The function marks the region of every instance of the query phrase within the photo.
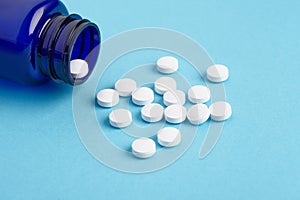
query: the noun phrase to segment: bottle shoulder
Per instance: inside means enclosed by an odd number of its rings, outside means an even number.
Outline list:
[[[11,43],[11,45],[15,45],[19,48],[25,48],[30,45],[38,29],[42,28],[43,25],[47,20],[52,15],[56,13],[68,14],[66,7],[58,0],[17,0],[0,0],[0,22],[3,26],[0,29],[0,43],[2,41],[7,43]]]

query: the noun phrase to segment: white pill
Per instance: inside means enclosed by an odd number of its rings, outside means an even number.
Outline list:
[[[134,104],[141,106],[151,103],[154,101],[154,93],[150,88],[144,87],[140,87],[142,88],[137,88],[132,94],[132,100]]]
[[[131,146],[132,147],[132,151],[133,155],[139,158],[148,158],[152,156],[156,153],[156,146],[155,142],[151,139],[147,138],[139,138],[134,141]]]
[[[194,125],[198,125],[202,124],[208,120],[210,116],[210,112],[208,108],[205,104],[198,104],[193,106],[188,110],[187,114],[187,118],[190,122],[190,123]]]
[[[115,84],[115,89],[118,91],[120,96],[123,97],[127,97],[131,96],[132,92],[136,89],[137,85],[136,87],[136,82],[134,80],[127,78],[122,79],[118,80]]]
[[[229,71],[227,67],[223,65],[217,64],[216,64],[209,67],[208,66],[207,73],[207,78],[209,81],[217,83],[222,82],[227,80],[229,76]]]
[[[157,70],[162,73],[165,74],[170,74],[176,72],[178,69],[178,60],[175,58],[171,56],[167,56],[160,58],[157,62]]]
[[[85,60],[79,59],[74,59],[76,60],[71,60],[70,63],[70,71],[71,75],[75,78],[82,78],[86,76],[89,72],[88,64]]]
[[[117,109],[112,111],[109,116],[109,121],[111,125],[112,126],[118,128],[124,128],[128,126],[132,123],[132,115],[130,111],[125,109]]]
[[[232,109],[229,103],[221,101],[220,102],[216,102],[212,104],[209,108],[211,115],[211,119],[215,121],[224,121],[231,117],[232,113]]]
[[[175,128],[171,127],[167,127],[160,130],[159,131],[157,135],[157,140],[160,145],[166,147],[173,147],[178,145],[181,141],[181,134],[179,130]]]
[[[180,105],[176,104],[167,107],[164,112],[165,120],[170,123],[175,124],[177,124],[183,122],[186,118],[186,108]]]
[[[188,96],[189,100],[193,103],[205,103],[209,101],[211,97],[211,93],[208,87],[203,86],[199,85],[198,85],[190,88],[188,92]]]
[[[176,90],[176,82],[173,78],[167,77],[162,77],[158,79],[157,79],[154,84],[154,88],[157,93],[161,95],[162,95],[166,92],[172,90]]]
[[[175,104],[184,105],[186,100],[185,93],[183,91],[179,90],[176,90],[172,91],[167,91],[163,96],[163,100],[165,105],[168,106]]]
[[[144,106],[141,110],[142,119],[147,122],[157,122],[161,120],[163,118],[164,110],[163,106],[160,106],[162,105],[155,103],[151,103],[153,104],[148,104]]]
[[[119,96],[118,92],[112,89],[106,89],[99,91],[97,95],[97,102],[100,106],[105,107],[112,107],[118,104],[119,102]]]

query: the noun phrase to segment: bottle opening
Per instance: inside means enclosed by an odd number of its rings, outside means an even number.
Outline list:
[[[81,84],[86,81],[91,74],[96,64],[99,55],[101,39],[99,30],[97,26],[86,19],[82,19],[79,15],[74,14],[68,16],[58,15],[53,17],[47,24],[40,35],[39,44],[37,51],[38,62],[37,63],[43,74],[50,76],[53,80],[60,81],[73,85]]]
[[[68,61],[70,72],[70,79],[73,79],[73,84],[80,84],[85,81],[89,77],[93,70],[96,64],[100,49],[100,40],[99,31],[97,27],[91,25],[91,23],[89,23],[82,26],[83,27],[78,27],[79,29],[76,36],[74,41],[71,41],[71,47],[72,45],[70,57]]]

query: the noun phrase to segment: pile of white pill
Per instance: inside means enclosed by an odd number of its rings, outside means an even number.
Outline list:
[[[193,85],[187,92],[187,99],[185,92],[177,89],[177,84],[176,80],[166,75],[174,73],[178,70],[179,64],[177,59],[171,56],[167,56],[159,59],[156,64],[157,71],[165,75],[155,80],[153,85],[154,91],[148,87],[137,87],[137,83],[133,79],[126,78],[118,80],[115,84],[114,89],[104,89],[98,92],[96,97],[98,105],[105,108],[110,108],[116,106],[119,102],[120,97],[125,98],[131,98],[133,104],[141,107],[141,117],[145,122],[152,123],[158,122],[164,120],[170,124],[179,124],[183,122],[187,119],[191,125],[199,125],[204,123],[210,118],[214,121],[226,121],[232,114],[232,110],[230,104],[222,101],[213,103],[208,107],[205,103],[209,102],[211,98],[211,92],[208,87],[201,85]],[[131,146],[132,153],[135,157],[142,158],[148,158],[154,155],[156,151],[156,144],[153,139],[144,137],[134,140]],[[158,131],[157,136],[157,143],[163,147],[173,147],[179,145],[181,141],[181,132],[177,128],[171,127],[165,127]],[[108,117],[111,126],[119,129],[127,127],[132,124],[132,113],[126,109],[116,109],[111,111]],[[220,83],[226,81],[230,75],[227,67],[223,65],[213,65],[207,68],[206,78],[213,83]],[[163,102],[159,103],[153,103],[155,93],[162,96]],[[189,109],[185,108],[186,100],[193,104]],[[76,72],[76,76],[81,75]]]

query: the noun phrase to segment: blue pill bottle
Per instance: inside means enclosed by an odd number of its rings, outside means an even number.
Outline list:
[[[58,0],[0,0],[0,78],[6,79],[23,84],[30,85],[41,84],[51,79],[59,82],[63,82],[72,85],[80,84],[86,81],[91,73],[96,64],[100,49],[101,38],[99,28],[93,23],[85,19],[76,14],[69,14],[63,3]],[[75,78],[70,71],[70,60],[79,59],[85,60],[88,64],[89,72],[85,77],[79,78]]]

